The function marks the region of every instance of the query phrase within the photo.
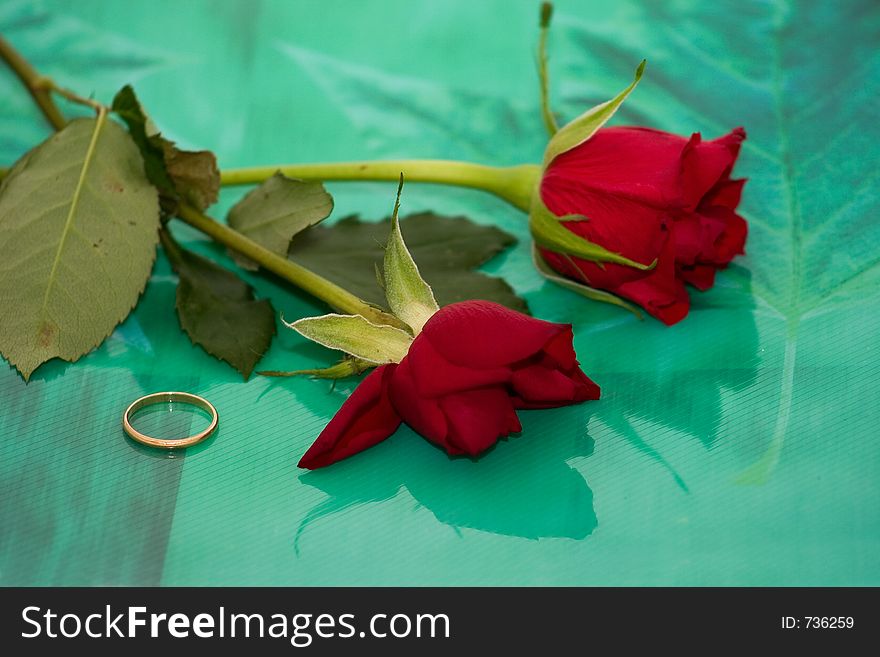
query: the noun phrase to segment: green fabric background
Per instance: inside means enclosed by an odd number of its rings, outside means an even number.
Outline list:
[[[603,387],[603,400],[568,409],[522,413],[524,431],[476,462],[449,458],[406,428],[374,449],[324,471],[305,473],[294,464],[354,387],[307,380],[242,380],[232,369],[193,347],[179,329],[173,306],[175,279],[162,255],[137,310],[96,351],[74,364],[54,362],[41,367],[28,385],[9,367],[0,372],[0,584],[501,584],[880,585],[880,454],[878,439],[880,224],[877,220],[879,13],[875,2],[589,2],[560,0],[550,45],[554,106],[566,120],[624,87],[642,56],[650,61],[643,82],[614,120],[711,138],[741,124],[750,132],[737,171],[749,177],[742,208],[751,225],[748,254],[719,276],[715,290],[694,296],[690,317],[672,329],[578,297],[543,281],[530,265],[525,217],[501,202],[476,192],[410,184],[404,195],[404,213],[430,209],[499,225],[520,237],[520,244],[485,267],[506,277],[542,319],[574,323],[577,350],[586,371]],[[210,2],[82,1],[0,3],[0,31],[42,70],[64,85],[105,100],[130,81],[165,134],[187,146],[214,149],[222,166],[408,156],[459,158],[501,164],[539,160],[545,140],[538,110],[535,57],[537,1]],[[216,438],[176,459],[138,449],[121,434],[120,416],[127,403],[143,393],[180,388],[205,395],[218,407],[222,422]],[[9,72],[0,70],[0,163],[11,163],[49,131]],[[373,219],[388,214],[394,189],[384,184],[334,185],[337,218],[354,211]],[[293,336],[279,324],[280,336],[259,367],[284,370],[331,363],[334,355]],[[320,312],[322,306],[269,277],[246,276],[287,318]],[[178,239],[228,265],[226,255],[185,226],[174,225]],[[241,192],[228,189],[214,215],[220,217]]]

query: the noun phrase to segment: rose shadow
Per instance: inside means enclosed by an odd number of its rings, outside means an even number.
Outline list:
[[[546,538],[583,539],[591,534],[598,524],[593,507],[593,494],[585,479],[569,462],[588,457],[593,453],[594,441],[586,432],[591,406],[587,404],[550,410],[520,412],[524,432],[501,441],[478,458],[451,457],[404,425],[391,439],[363,453],[324,469],[306,472],[299,477],[300,482],[324,492],[328,497],[305,514],[293,540],[297,555],[306,529],[316,521],[359,505],[380,503],[395,498],[403,488],[439,521],[459,532],[462,528],[531,539]]]
[[[590,373],[602,389],[602,402],[595,409],[596,418],[613,431],[612,440],[621,439],[667,472],[682,492],[688,492],[688,484],[665,457],[671,440],[680,440],[683,434],[700,443],[709,452],[735,431],[724,411],[723,400],[725,392],[745,393],[758,379],[760,337],[755,318],[755,302],[751,292],[749,271],[734,263],[728,272],[719,272],[717,286],[704,294],[691,289],[691,316],[675,326],[667,327],[650,318],[618,324],[596,322],[594,331],[580,332],[577,336],[596,353],[612,355],[601,360],[601,370],[590,369],[589,356],[584,356]],[[616,354],[627,353],[627,360],[621,360]],[[669,431],[657,431],[658,424]]]

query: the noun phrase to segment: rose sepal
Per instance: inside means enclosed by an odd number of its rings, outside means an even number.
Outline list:
[[[533,244],[532,249],[532,257],[534,266],[543,277],[586,298],[618,306],[627,310],[635,315],[638,319],[643,320],[643,315],[637,307],[610,293],[589,286],[558,275],[543,258],[537,246]]]
[[[393,314],[407,324],[412,330],[414,335],[419,335],[424,324],[440,309],[431,287],[422,277],[414,260],[403,239],[398,218],[403,179],[402,173],[391,221],[391,231],[386,245],[381,276],[386,299]]]
[[[530,230],[536,244],[553,251],[599,263],[608,262],[629,266],[641,270],[652,270],[656,265],[656,259],[650,263],[640,263],[613,252],[578,235],[563,226],[563,221],[590,221],[587,217],[576,215],[557,216],[548,209],[540,197],[540,193],[536,189],[529,218]]]
[[[543,161],[543,168],[546,169],[556,157],[580,145],[589,139],[612,117],[619,107],[635,88],[642,77],[647,60],[642,60],[636,70],[633,82],[611,100],[598,104],[585,112],[558,130],[550,140],[545,151]]]
[[[391,326],[374,324],[360,315],[327,314],[322,316],[304,318],[289,323],[281,319],[284,324],[308,339],[328,348],[342,351],[356,358],[375,364],[399,363],[409,350],[413,337],[403,330]]]
[[[305,376],[318,379],[336,380],[356,376],[375,366],[374,363],[347,356],[335,364],[325,368],[310,368],[292,371],[270,370],[257,371],[258,375],[270,377],[294,377]]]

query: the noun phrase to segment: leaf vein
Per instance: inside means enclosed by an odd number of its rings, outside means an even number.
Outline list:
[[[70,205],[48,280],[41,307],[41,315],[45,316],[50,294],[54,285],[61,256],[77,210],[80,196],[95,152],[99,135],[106,119],[106,113],[101,110],[96,121],[95,128],[87,150],[86,154]]]

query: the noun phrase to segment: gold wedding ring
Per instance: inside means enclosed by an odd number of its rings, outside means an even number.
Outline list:
[[[188,447],[197,444],[207,438],[218,427],[218,414],[214,406],[204,398],[190,393],[169,391],[150,394],[136,400],[127,408],[123,416],[123,429],[134,440],[148,446],[173,449]],[[175,402],[184,403],[204,410],[211,415],[211,423],[206,429],[194,435],[178,439],[160,439],[139,432],[130,423],[131,416],[139,410],[150,405]]]

